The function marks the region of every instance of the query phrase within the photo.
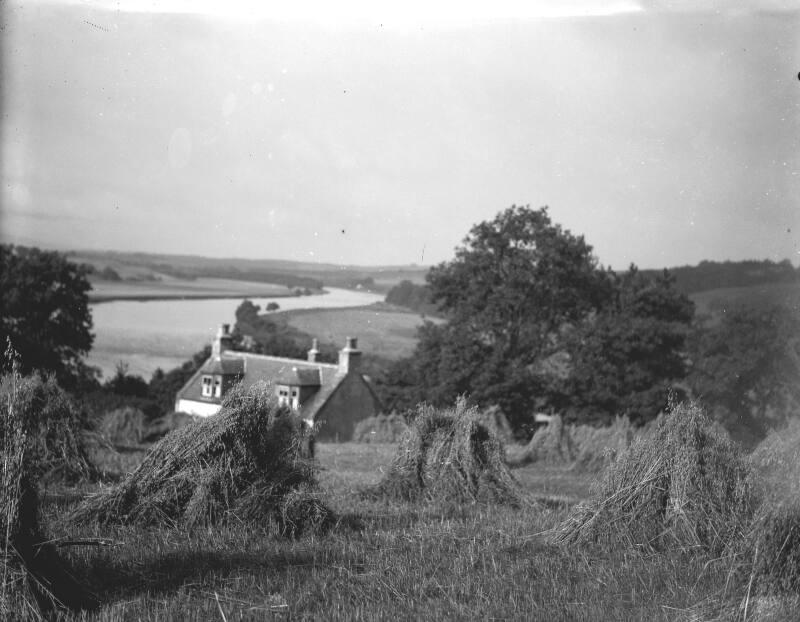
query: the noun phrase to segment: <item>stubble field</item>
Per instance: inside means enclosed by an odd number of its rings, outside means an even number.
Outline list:
[[[179,529],[127,527],[67,527],[61,517],[90,489],[51,491],[42,508],[47,531],[55,537],[103,537],[116,542],[114,546],[63,549],[103,603],[101,610],[87,618],[93,620],[469,620],[659,620],[692,619],[698,610],[740,587],[727,575],[728,567],[719,560],[668,552],[655,556],[633,551],[591,547],[569,548],[548,544],[545,534],[568,514],[567,505],[539,503],[523,510],[480,504],[462,506],[365,500],[359,492],[379,480],[391,461],[396,445],[318,444],[319,482],[326,502],[340,515],[340,522],[329,534],[289,540],[264,527],[232,525],[187,533]],[[514,472],[531,496],[579,498],[588,496],[592,477],[565,468],[530,465]],[[135,468],[143,455],[143,448],[120,453],[104,452],[105,470],[118,476]]]

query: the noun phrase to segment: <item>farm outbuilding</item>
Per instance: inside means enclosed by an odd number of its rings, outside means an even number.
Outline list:
[[[315,427],[317,440],[350,441],[356,424],[364,418],[377,415],[381,410],[381,403],[368,379],[360,373],[361,352],[357,346],[357,339],[348,337],[345,347],[340,351],[338,364],[321,363],[316,360],[318,353],[316,339],[306,361],[230,350],[231,336],[228,324],[222,324],[212,347],[212,355],[176,395],[175,411],[205,417],[214,415],[220,410],[223,398],[232,387],[241,383],[245,389],[259,382],[269,382],[273,387],[279,403],[287,405],[309,424]]]

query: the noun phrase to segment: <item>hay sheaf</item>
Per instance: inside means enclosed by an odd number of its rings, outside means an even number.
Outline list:
[[[286,501],[311,490],[314,484],[312,462],[302,455],[307,433],[298,417],[286,408],[278,406],[271,388],[263,382],[245,390],[236,388],[226,397],[219,414],[176,429],[152,448],[139,467],[117,486],[89,498],[80,505],[71,518],[76,521],[94,520],[103,523],[124,523],[181,525],[188,528],[216,523],[227,519],[276,523],[287,533],[299,533],[297,525],[286,525],[285,508]],[[328,526],[334,516],[321,503],[308,513],[312,524]],[[320,513],[325,514],[327,520],[317,518]]]
[[[44,469],[35,462],[45,456],[39,443],[40,439],[29,433],[27,419],[31,402],[31,383],[29,379],[22,379],[15,370],[3,378],[3,398],[0,417],[0,532],[4,535],[0,552],[0,620],[29,619],[36,620],[52,617],[68,610],[91,609],[98,605],[96,597],[74,579],[68,567],[60,557],[55,547],[44,534],[39,521],[39,503],[35,476]],[[38,405],[46,411],[54,405],[45,402]]]
[[[750,463],[757,475],[762,496],[761,503],[749,531],[747,539],[743,546],[745,559],[751,564],[749,582],[752,592],[759,595],[773,595],[800,594],[800,419],[793,419],[782,429],[772,431],[758,446],[750,457]]]
[[[58,480],[71,482],[99,478],[99,471],[89,457],[86,433],[89,425],[85,415],[70,396],[59,386],[53,377],[44,377],[36,373],[29,376],[13,378],[11,374],[5,374],[0,382],[0,400],[5,404],[14,399],[17,425],[26,432],[28,449],[31,454],[29,466],[33,471],[29,474],[34,481],[47,480]],[[0,420],[0,437],[9,434],[6,420]]]
[[[659,423],[653,434],[639,438],[610,465],[590,502],[577,506],[566,520],[550,534],[553,541],[566,544],[590,541],[596,541],[655,549],[670,547],[689,548],[698,547],[715,552],[726,550],[744,537],[754,504],[749,468],[740,449],[711,422],[697,404],[679,404]]]
[[[358,422],[353,433],[353,441],[363,443],[398,443],[409,427],[402,415],[395,413],[387,415],[381,414],[374,416],[368,417]]]
[[[553,415],[549,423],[537,430],[531,439],[526,445],[509,456],[509,463],[515,466],[519,466],[534,462],[542,462],[548,464],[565,464],[570,463],[576,458],[576,450],[569,429],[564,426],[561,416]]]
[[[401,442],[389,471],[380,483],[365,494],[370,496],[413,501],[489,502],[520,506],[527,500],[518,483],[505,465],[503,446],[497,438],[480,420],[480,414],[476,408],[468,408],[463,400],[459,400],[454,409],[438,410],[426,405],[419,406],[416,416]]]
[[[627,417],[616,417],[610,426],[596,427],[586,425],[570,426],[569,433],[574,448],[575,458],[572,468],[579,471],[597,472],[611,463],[629,447],[636,434],[633,426]]]
[[[113,445],[126,447],[135,446],[143,442],[147,432],[147,423],[145,415],[140,409],[129,407],[124,407],[104,414],[97,427],[97,431],[102,437]]]

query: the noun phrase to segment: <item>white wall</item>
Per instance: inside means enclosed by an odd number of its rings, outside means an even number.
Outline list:
[[[207,417],[215,414],[220,410],[221,406],[217,404],[184,399],[179,399],[176,406],[176,411],[203,417]]]

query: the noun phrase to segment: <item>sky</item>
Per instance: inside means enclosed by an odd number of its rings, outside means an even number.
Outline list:
[[[512,205],[549,206],[551,219],[590,242],[601,264],[624,270],[632,261],[644,269],[691,264],[704,260],[800,259],[800,4],[781,0],[756,1],[734,11],[723,1],[667,2],[584,0],[440,4],[434,1],[402,3],[322,2],[35,1],[2,5],[2,118],[0,125],[0,241],[59,249],[94,249],[295,260],[364,265],[432,264],[448,260],[471,227]]]

